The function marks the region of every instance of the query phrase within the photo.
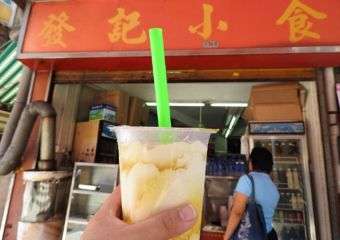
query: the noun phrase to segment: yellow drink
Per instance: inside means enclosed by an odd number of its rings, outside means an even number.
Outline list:
[[[125,127],[119,127],[116,132],[118,137],[120,166],[120,181],[122,192],[122,204],[124,220],[129,223],[133,223],[147,218],[164,210],[188,203],[192,204],[196,210],[198,217],[197,222],[193,228],[184,234],[174,239],[177,240],[198,240],[200,236],[202,212],[206,161],[207,151],[207,145],[210,134],[205,131],[197,129],[172,129]],[[171,136],[172,141],[162,142],[162,137],[165,134]]]

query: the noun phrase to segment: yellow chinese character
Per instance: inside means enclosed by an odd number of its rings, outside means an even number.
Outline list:
[[[212,21],[212,16],[214,9],[213,5],[207,4],[203,4],[203,22],[200,24],[196,26],[190,25],[188,29],[190,33],[199,35],[205,40],[209,39],[211,37],[212,33],[213,26]],[[220,20],[218,25],[217,28],[219,31],[223,31],[223,32],[228,30],[228,23],[222,20]]]
[[[281,25],[288,21],[290,28],[290,35],[289,40],[294,43],[299,41],[306,37],[316,39],[320,39],[320,34],[315,32],[311,31],[313,24],[309,19],[311,17],[320,20],[327,18],[327,14],[317,11],[297,0],[293,0],[289,6],[281,17],[277,20],[276,24]]]
[[[140,44],[145,42],[147,38],[146,33],[143,29],[143,31],[140,35],[140,36],[134,38],[130,38],[128,37],[128,33],[140,25],[139,16],[140,18],[140,13],[136,11],[135,11],[128,15],[125,14],[125,9],[121,8],[117,8],[117,15],[109,19],[109,23],[113,25],[113,29],[111,33],[108,34],[111,43],[115,43],[121,40],[125,43],[128,44]]]
[[[64,31],[71,32],[75,31],[74,27],[68,23],[69,17],[65,12],[62,12],[62,13],[58,15],[52,14],[48,16],[48,20],[44,22],[44,26],[42,30],[39,35],[40,36],[45,40],[45,44],[48,45],[59,45],[63,47],[67,47],[63,40],[63,35]]]

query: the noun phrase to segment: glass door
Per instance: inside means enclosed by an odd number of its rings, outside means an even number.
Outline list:
[[[272,152],[274,160],[274,166],[272,174],[272,178],[279,190],[280,194],[280,200],[274,219],[274,226],[278,233],[280,240],[307,240],[315,239],[315,234],[312,234],[311,228],[315,230],[313,212],[309,212],[312,207],[310,188],[308,164],[305,160],[307,155],[304,149],[304,145],[303,138],[296,136],[289,137],[287,136],[253,136],[251,143],[251,147],[257,146],[266,148]]]

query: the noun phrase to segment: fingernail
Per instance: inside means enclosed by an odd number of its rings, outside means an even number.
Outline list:
[[[197,216],[196,212],[193,206],[192,205],[188,205],[184,207],[179,210],[179,214],[181,219],[184,221],[189,221],[194,220]]]

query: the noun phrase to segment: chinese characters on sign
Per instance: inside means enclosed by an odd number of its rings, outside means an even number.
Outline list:
[[[199,48],[217,48],[270,46],[271,38],[273,43],[278,42],[284,46],[293,44],[302,44],[311,40],[320,40],[322,34],[325,30],[321,30],[321,26],[327,29],[331,29],[333,35],[323,35],[321,43],[332,44],[339,39],[340,33],[338,28],[332,28],[333,11],[326,3],[312,4],[314,0],[309,0],[310,4],[306,4],[307,0],[287,0],[288,4],[275,10],[274,19],[267,20],[266,12],[257,21],[249,22],[247,29],[243,29],[245,16],[251,15],[250,19],[256,17],[257,11],[245,13],[240,4],[239,9],[235,11],[235,5],[229,8],[235,16],[227,21],[226,10],[220,11],[222,6],[228,9],[228,4],[221,1],[212,4],[204,2],[179,2],[178,8],[187,11],[187,16],[175,15],[178,13],[176,8],[164,7],[164,18],[154,19],[152,11],[168,4],[167,1],[157,4],[154,9],[148,9],[154,5],[146,6],[142,3],[136,3],[131,11],[121,1],[123,7],[117,7],[117,3],[111,3],[105,1],[98,6],[98,13],[106,12],[101,16],[90,20],[81,14],[74,14],[70,9],[67,1],[60,3],[59,10],[53,9],[54,12],[45,13],[36,11],[34,17],[36,23],[33,28],[29,28],[30,38],[35,40],[34,44],[30,42],[29,46],[35,46],[37,51],[44,45],[44,50],[51,49],[58,51],[63,51],[68,48],[84,51],[94,42],[96,47],[91,46],[92,50],[100,51],[110,45],[118,46],[122,49],[145,49],[147,40],[147,28],[155,25],[164,27],[168,35],[174,36],[179,41],[171,41],[168,45],[170,49]],[[74,44],[86,36],[79,36],[86,33],[92,38],[97,40],[82,44]],[[289,36],[277,34],[277,29],[286,26],[289,31]],[[90,12],[86,4],[92,2],[88,0],[84,1],[82,10]],[[90,24],[96,24],[95,33],[86,31],[94,28],[86,28]],[[261,29],[265,20],[272,28]],[[256,37],[251,39],[241,36],[248,34]],[[196,3],[197,8],[193,9],[192,3]],[[40,9],[42,5],[37,4],[34,6]],[[339,1],[338,5],[340,8],[340,0],[326,0],[330,1]],[[178,17],[177,21],[173,21],[174,17]],[[74,32],[83,27],[82,31]],[[276,5],[274,3],[272,7],[274,9]],[[44,5],[43,9],[49,7]],[[236,27],[230,29],[231,25]]]
[[[327,15],[325,13],[317,11],[303,3],[299,0],[293,0],[289,6],[281,17],[277,20],[276,24],[281,25],[288,21],[290,28],[290,32],[289,39],[293,44],[300,41],[307,37],[315,39],[320,39],[320,34],[311,30],[313,24],[310,18],[313,18],[319,20],[327,19]]]
[[[208,4],[203,4],[203,22],[195,26],[191,25],[190,25],[188,29],[190,33],[200,35],[204,40],[208,40],[211,36],[213,32],[212,13],[213,15],[214,8],[212,5]],[[217,27],[217,30],[224,32],[228,30],[228,24],[225,20],[220,20]]]
[[[48,16],[48,20],[44,22],[44,26],[42,30],[39,35],[39,36],[43,38],[45,42],[45,45],[59,45],[65,48],[66,47],[66,43],[64,41],[64,31],[68,32],[72,32],[76,30],[75,29],[74,27],[68,23],[69,17],[65,12],[62,12],[62,13],[58,15],[52,14]]]
[[[131,38],[128,37],[129,32],[133,30],[140,25],[139,16],[140,18],[140,13],[136,11],[133,12],[128,15],[125,14],[125,9],[121,8],[117,8],[117,14],[109,20],[109,23],[114,26],[113,27],[112,32],[108,34],[110,42],[112,43],[116,43],[117,42],[122,41],[127,44],[139,44],[144,43],[147,39],[146,32],[143,30],[141,34],[137,37]]]

